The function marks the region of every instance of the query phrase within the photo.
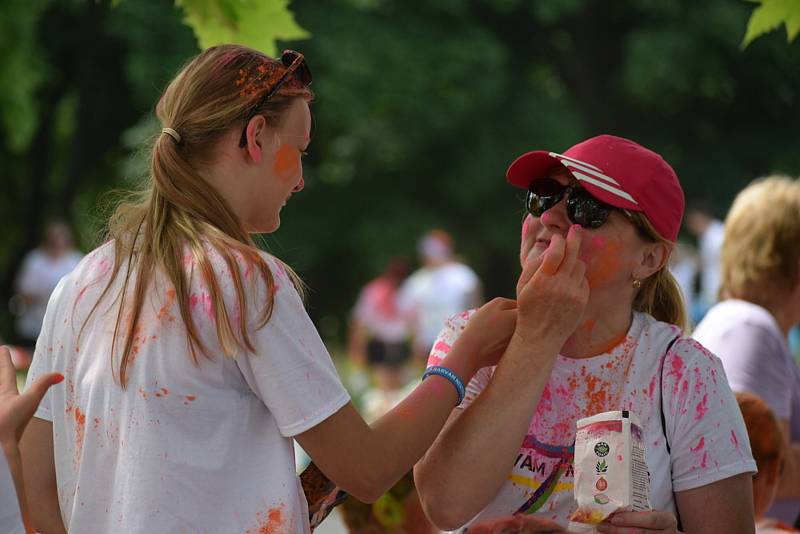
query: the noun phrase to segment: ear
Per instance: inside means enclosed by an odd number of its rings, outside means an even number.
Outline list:
[[[647,243],[643,248],[639,263],[634,269],[633,278],[639,280],[643,280],[662,269],[667,263],[674,247],[673,243],[656,242],[658,243]]]
[[[256,163],[260,163],[264,153],[264,140],[269,129],[265,118],[261,115],[257,114],[249,121],[245,129],[246,135],[246,144],[244,148],[251,159]]]

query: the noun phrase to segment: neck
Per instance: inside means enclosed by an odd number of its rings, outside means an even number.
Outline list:
[[[614,300],[602,299],[603,302],[613,302],[614,306],[596,304],[598,299],[591,299],[578,326],[562,347],[561,354],[565,356],[578,359],[596,356],[608,352],[624,340],[632,322],[632,306],[618,306],[619,298]]]

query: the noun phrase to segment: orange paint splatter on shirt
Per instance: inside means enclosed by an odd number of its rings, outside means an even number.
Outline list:
[[[76,406],[74,409],[74,418],[76,426],[75,429],[76,434],[75,441],[76,445],[75,452],[75,461],[76,467],[79,463],[82,455],[82,450],[85,434],[86,415]]]
[[[606,388],[608,385],[595,376],[591,375],[586,377],[586,412],[588,415],[592,415],[606,411]]]
[[[257,513],[259,526],[254,529],[248,529],[246,534],[281,534],[289,531],[286,524],[287,522],[283,512],[284,504],[270,509],[265,514],[261,512]]]
[[[298,149],[290,145],[283,145],[276,151],[275,158],[273,165],[273,172],[280,177],[287,178],[293,176],[298,170],[300,163],[299,153]]]
[[[165,320],[171,322],[175,320],[175,316],[170,313],[170,311],[173,306],[176,296],[176,292],[173,288],[166,291],[166,295],[167,299],[165,303],[159,310],[157,314],[157,319],[161,320]]]

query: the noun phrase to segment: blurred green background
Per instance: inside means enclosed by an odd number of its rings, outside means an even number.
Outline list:
[[[311,37],[277,44],[304,51],[314,74],[314,135],[306,165],[306,188],[282,212],[282,228],[265,238],[266,247],[294,267],[311,287],[308,309],[327,342],[334,347],[342,343],[349,311],[361,286],[397,254],[413,260],[416,238],[429,227],[441,227],[453,234],[458,252],[482,277],[486,296],[511,295],[519,269],[516,257],[522,212],[521,194],[503,181],[506,166],[520,152],[540,148],[560,151],[587,137],[605,132],[630,137],[663,154],[679,173],[689,201],[703,201],[722,217],[736,192],[752,179],[772,172],[800,175],[800,41],[788,42],[782,30],[769,33],[743,49],[741,43],[755,4],[734,0],[295,0],[289,6],[295,21]],[[114,190],[136,187],[145,171],[147,140],[160,128],[151,115],[159,94],[180,66],[200,49],[194,33],[184,22],[186,11],[167,0],[84,1],[70,0],[4,0],[0,5],[0,172],[5,191],[0,200],[0,338],[12,338],[12,318],[6,306],[22,256],[39,242],[44,224],[53,216],[70,220],[84,252],[98,244]],[[264,21],[265,33],[272,20],[262,12],[249,28]],[[191,4],[212,10],[219,2],[194,0]]]

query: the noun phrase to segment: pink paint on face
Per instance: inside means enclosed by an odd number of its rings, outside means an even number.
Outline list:
[[[523,222],[521,233],[521,240],[524,240],[530,230],[530,217],[526,217]]]
[[[703,449],[704,447],[704,437],[701,437],[698,443],[695,447],[689,449],[693,452],[697,452]]]
[[[285,144],[280,146],[275,155],[275,159],[273,163],[273,172],[278,176],[282,178],[289,178],[293,176],[298,172],[300,165],[300,157],[298,149],[290,145]]]
[[[705,393],[701,401],[696,406],[695,421],[701,421],[705,415],[708,411],[707,401],[709,396]]]

